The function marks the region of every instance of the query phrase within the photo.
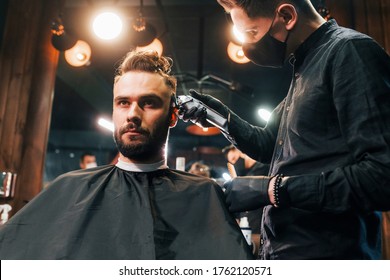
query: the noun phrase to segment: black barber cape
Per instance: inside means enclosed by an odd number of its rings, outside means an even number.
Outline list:
[[[149,172],[136,172],[126,171],[115,166],[110,165],[91,169],[74,171],[59,177],[46,189],[29,203],[4,225],[0,231],[0,259],[163,259],[254,259],[237,224],[224,205],[222,192],[219,186],[211,180],[184,172],[168,169],[162,169]]]

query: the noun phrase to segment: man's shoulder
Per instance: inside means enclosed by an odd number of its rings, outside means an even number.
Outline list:
[[[331,41],[332,45],[337,45],[339,44],[344,45],[348,43],[353,43],[358,41],[362,41],[374,42],[373,38],[369,36],[368,35],[352,29],[340,26],[338,26],[333,32],[330,37],[331,37]]]
[[[115,167],[114,165],[103,165],[105,166],[100,166],[92,168],[86,169],[82,169],[70,171],[66,173],[60,175],[51,183],[53,184],[54,183],[71,180],[79,180],[91,178],[91,179],[96,177],[97,176],[103,176],[108,173],[112,171]]]
[[[200,202],[206,199],[212,199],[210,198],[221,200],[223,196],[223,192],[221,187],[215,180],[206,177],[193,174],[186,172],[175,170],[169,170],[168,175],[168,180],[165,185],[164,188],[167,192],[174,193],[181,196],[185,198],[190,198],[193,203],[195,200]]]
[[[213,179],[198,175],[193,174],[188,172],[171,169],[170,168],[170,172],[172,175],[172,179],[176,181],[180,181],[189,184],[187,185],[206,186],[218,186],[217,182]]]

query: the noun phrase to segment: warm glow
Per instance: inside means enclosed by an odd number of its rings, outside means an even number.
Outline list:
[[[84,53],[77,53],[76,56],[77,60],[82,61],[84,61],[86,58],[86,54]]]
[[[66,51],[65,52],[65,58],[68,63],[73,66],[78,67],[88,64],[91,56],[91,49],[89,45],[84,41],[80,40],[78,40],[74,47]]]
[[[105,128],[110,131],[113,132],[114,132],[114,124],[111,122],[103,118],[101,118],[98,120],[98,124],[104,128]]]
[[[268,122],[271,116],[271,112],[267,111],[269,110],[263,109],[259,109],[258,111],[258,115],[264,120],[267,122]]]
[[[230,42],[227,48],[227,52],[231,60],[235,61],[234,62],[242,64],[247,63],[250,61],[244,54],[243,49],[242,51],[242,46],[237,45],[232,42]]]
[[[152,43],[146,46],[138,46],[136,47],[136,51],[145,51],[152,50],[157,51],[157,52],[161,57],[163,50],[163,46],[160,40],[156,38],[152,41]]]
[[[241,43],[243,43],[245,39],[245,38],[244,34],[237,30],[239,29],[235,28],[237,27],[233,25],[232,30],[233,33],[236,39]]]
[[[122,30],[123,25],[122,22],[121,18],[117,15],[111,12],[105,12],[100,14],[94,19],[93,24],[93,29],[95,34],[100,38],[104,40],[111,40],[119,36]]]

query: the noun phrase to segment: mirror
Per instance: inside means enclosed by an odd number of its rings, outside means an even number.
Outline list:
[[[10,172],[2,171],[4,172],[0,172],[0,196],[5,197],[13,197],[14,192],[14,188],[16,181],[17,174]]]

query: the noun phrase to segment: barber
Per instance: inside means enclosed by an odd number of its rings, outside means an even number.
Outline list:
[[[288,61],[293,67],[293,76],[289,90],[284,100],[274,109],[270,120],[264,128],[254,126],[243,120],[218,100],[209,95],[189,91],[192,96],[218,112],[228,120],[226,137],[242,151],[255,160],[270,164],[269,176],[238,177],[226,183],[226,201],[231,212],[249,211],[265,206],[262,220],[259,259],[381,259],[381,223],[379,211],[390,211],[390,60],[388,54],[371,38],[356,31],[338,26],[335,20],[325,21],[317,12],[309,0],[218,0],[232,20],[237,29],[245,35],[244,53],[253,63],[264,67],[280,67]],[[206,121],[206,111],[193,108],[179,113],[182,119],[201,123],[205,128],[212,125]]]

